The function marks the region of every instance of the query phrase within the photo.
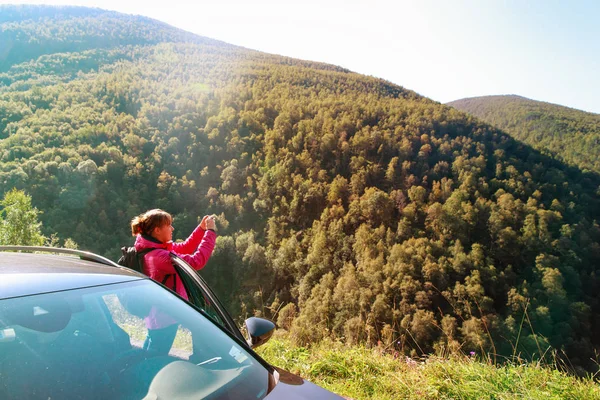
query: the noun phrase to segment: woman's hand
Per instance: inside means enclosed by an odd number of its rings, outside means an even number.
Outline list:
[[[207,221],[210,217],[207,215],[205,215],[202,220],[200,224],[200,228],[204,230],[207,230]]]
[[[208,216],[206,220],[206,230],[215,230],[216,228],[216,224],[214,216]]]

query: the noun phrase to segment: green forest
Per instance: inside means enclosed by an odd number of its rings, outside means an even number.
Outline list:
[[[175,237],[183,240],[206,214],[217,214],[218,238],[215,254],[201,273],[238,318],[253,314],[271,318],[299,344],[311,344],[331,337],[351,344],[376,345],[411,356],[445,352],[475,352],[499,361],[515,356],[535,360],[558,356],[578,371],[597,370],[595,355],[600,345],[600,177],[592,165],[578,169],[506,132],[467,114],[380,79],[360,75],[335,66],[266,54],[191,35],[151,19],[76,7],[0,6],[0,195],[11,197],[23,190],[39,213],[41,233],[57,245],[74,246],[116,259],[121,246],[133,244],[129,228],[131,217],[156,206],[174,214]],[[572,146],[587,148],[587,136],[578,136]]]
[[[581,170],[600,173],[600,114],[595,114],[553,104],[531,100],[523,97],[513,96],[490,96],[462,99],[447,104],[451,106],[471,114],[482,120],[503,130],[515,138],[547,154]]]

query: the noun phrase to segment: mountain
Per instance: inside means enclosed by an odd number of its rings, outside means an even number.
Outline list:
[[[13,65],[29,60],[35,59],[41,55],[68,52],[79,52],[90,49],[99,49],[125,45],[144,45],[168,42],[207,44],[229,46],[222,42],[200,37],[172,27],[161,22],[140,16],[127,15],[109,11],[79,7],[63,7],[47,8],[35,6],[12,6],[0,5],[0,23],[2,27],[0,47],[0,72],[6,71]]]
[[[505,131],[515,138],[545,153],[564,161],[585,171],[600,173],[600,114],[594,114],[558,105],[531,100],[523,97],[512,95],[508,96],[488,96],[462,99],[448,103],[448,105],[473,115],[488,123]]]
[[[136,214],[160,206],[175,215],[175,237],[184,238],[205,214],[218,214],[219,236],[215,253],[202,273],[236,316],[256,313],[274,319],[301,344],[332,336],[352,343],[381,344],[404,354],[421,354],[446,349],[539,359],[549,347],[568,355],[570,363],[587,368],[600,342],[600,226],[600,176],[575,169],[518,141],[498,129],[464,113],[421,96],[408,89],[330,65],[270,55],[191,35],[148,19],[80,8],[2,7],[0,14],[12,16],[0,25],[0,43],[21,43],[28,51],[21,54],[17,46],[1,59],[6,70],[0,74],[0,195],[15,188],[26,191],[42,214],[43,232],[59,244],[71,237],[81,247],[116,258],[122,245],[132,243],[128,223]],[[39,41],[57,44],[40,47],[26,47]]]

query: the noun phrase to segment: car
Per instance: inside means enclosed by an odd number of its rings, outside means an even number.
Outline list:
[[[248,334],[247,340],[201,276],[179,257],[172,255],[173,265],[184,283],[189,297],[187,301],[169,289],[143,275],[95,254],[83,251],[42,247],[0,246],[0,399],[268,399],[341,399],[341,397],[286,371],[270,365],[252,350],[270,338],[276,326],[272,322],[259,318],[249,318],[245,323]],[[164,353],[149,349],[144,343],[147,333],[145,320],[151,317],[161,319],[164,325],[179,325],[173,344]]]

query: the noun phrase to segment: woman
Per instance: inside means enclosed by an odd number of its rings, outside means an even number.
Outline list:
[[[188,299],[187,293],[180,278],[174,268],[170,258],[170,253],[174,253],[184,260],[196,270],[202,269],[209,259],[214,249],[216,238],[215,230],[216,226],[214,217],[204,216],[201,222],[198,226],[184,242],[176,243],[172,241],[173,228],[172,224],[173,218],[169,213],[159,209],[152,209],[134,218],[131,222],[132,235],[136,236],[135,247],[136,251],[147,249],[157,249],[144,254],[144,272],[152,279],[161,283],[175,291],[184,299]],[[145,319],[148,334],[143,349],[155,351],[162,354],[168,354],[176,334],[178,325],[171,317],[153,308]]]

